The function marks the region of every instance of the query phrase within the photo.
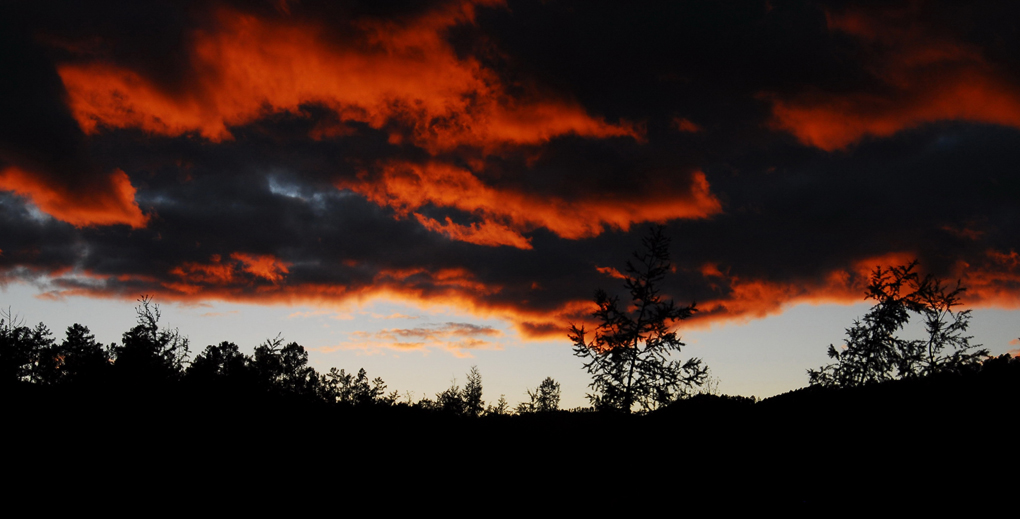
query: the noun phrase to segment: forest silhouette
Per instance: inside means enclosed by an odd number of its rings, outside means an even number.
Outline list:
[[[232,342],[209,345],[195,355],[181,331],[161,326],[159,305],[148,295],[137,300],[136,323],[116,344],[102,345],[83,324],[70,325],[61,341],[42,323],[30,328],[9,308],[0,318],[0,376],[11,467],[20,467],[26,479],[51,477],[47,467],[62,466],[67,478],[85,478],[100,466],[120,469],[123,484],[145,486],[126,475],[135,472],[160,481],[179,471],[200,482],[270,473],[295,474],[367,488],[398,469],[435,491],[471,466],[470,487],[485,479],[514,488],[539,473],[560,492],[592,492],[624,475],[647,477],[640,490],[666,496],[676,481],[707,496],[737,491],[742,498],[808,509],[819,504],[910,502],[940,477],[975,478],[994,465],[1015,463],[1015,449],[989,462],[983,443],[1011,427],[1015,396],[1020,388],[1020,361],[1007,354],[996,357],[969,342],[969,311],[958,309],[964,287],[917,274],[917,263],[874,270],[866,296],[875,306],[848,330],[845,348],[829,347],[833,364],[810,370],[808,387],[766,399],[720,395],[702,387],[708,371],[697,358],[681,362],[675,325],[696,310],[660,298],[658,285],[669,268],[668,239],[653,228],[624,280],[637,314],[627,312],[602,290],[596,294],[598,329],[587,343],[584,327],[574,327],[570,339],[592,377],[590,407],[560,410],[560,384],[547,377],[514,409],[504,396],[486,403],[481,372],[472,367],[462,388],[455,383],[435,396],[412,401],[362,369],[356,373],[334,368],[323,374],[309,366],[306,348],[277,336],[257,346],[249,356]],[[907,341],[896,336],[913,314],[925,319],[927,339]],[[341,456],[354,473],[313,462],[318,448],[322,457]],[[626,506],[632,493],[604,495],[605,506]],[[850,481],[868,482],[848,500],[839,490]]]

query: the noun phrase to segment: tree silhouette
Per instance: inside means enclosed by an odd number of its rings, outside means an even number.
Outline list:
[[[52,349],[53,341],[50,331],[43,323],[39,323],[34,329],[23,325],[23,319],[20,319],[9,310],[0,314],[0,373],[3,383],[22,382],[40,382],[39,362],[45,351]]]
[[[830,344],[827,355],[835,361],[817,370],[808,370],[810,385],[852,387],[904,378],[915,378],[949,370],[958,370],[978,362],[989,353],[969,343],[971,337],[964,335],[969,325],[970,311],[955,311],[965,290],[958,281],[955,289],[950,290],[945,282],[934,276],[928,275],[922,279],[915,270],[918,264],[916,260],[908,264],[885,269],[878,267],[873,271],[865,298],[875,300],[875,304],[861,320],[855,320],[853,326],[846,330],[847,343],[842,350]],[[898,337],[897,333],[909,322],[911,313],[924,315],[927,339],[909,340]]]
[[[46,382],[49,378],[42,372],[54,363],[45,361],[47,354],[53,350],[53,335],[48,327],[40,322],[34,329],[24,325],[23,320],[13,315],[9,309],[0,315],[0,374],[5,382],[21,381],[26,382]],[[40,369],[40,362],[44,364]]]
[[[673,300],[663,300],[658,286],[670,270],[669,241],[661,226],[655,226],[643,240],[644,252],[634,252],[634,261],[628,261],[625,285],[631,295],[631,304],[622,308],[618,297],[609,295],[601,289],[596,291],[595,300],[598,308],[592,315],[600,322],[591,341],[587,342],[585,329],[572,324],[569,338],[574,342],[574,355],[585,359],[584,368],[594,377],[589,387],[594,391],[587,397],[597,409],[631,412],[635,405],[645,412],[669,403],[686,394],[692,386],[701,386],[707,375],[707,368],[696,357],[683,362],[672,358],[683,346],[674,328],[678,322],[689,317],[696,311],[695,306],[676,306]]]
[[[462,391],[462,395],[464,404],[464,413],[470,416],[480,416],[484,409],[484,402],[482,399],[482,382],[480,373],[476,366],[472,366],[467,376],[467,381]]]
[[[496,415],[500,416],[510,414],[510,409],[509,404],[504,395],[501,394],[499,398],[494,406],[488,406],[485,411],[486,415]]]
[[[436,401],[424,398],[416,405],[420,407],[458,416],[469,416],[476,417],[481,415],[486,409],[482,400],[482,388],[481,375],[476,366],[472,366],[467,376],[467,381],[463,389],[453,380],[450,387],[436,395]]]
[[[27,379],[27,370],[30,364],[33,352],[23,339],[23,333],[24,327],[8,309],[0,318],[0,376],[5,384]]]
[[[256,376],[252,367],[252,359],[241,353],[239,347],[233,343],[225,341],[217,345],[210,345],[191,362],[186,373],[186,378],[190,381],[209,388],[225,388],[229,387],[239,391],[253,391],[256,386]]]
[[[282,347],[283,339],[279,336],[255,348],[252,365],[260,383],[266,389],[277,394],[290,394],[306,396],[315,396],[321,393],[319,387],[320,379],[314,368],[307,365],[308,355],[304,347],[294,342]]]
[[[386,383],[378,376],[370,383],[365,368],[360,369],[356,376],[334,367],[330,369],[329,373],[322,378],[322,387],[327,400],[347,405],[362,406],[377,404],[391,405],[396,401],[397,395],[396,391],[389,395],[385,395]]]
[[[159,322],[161,315],[159,305],[154,303],[150,296],[142,295],[136,308],[137,325],[122,335],[122,344],[114,348],[116,370],[122,374],[139,381],[175,380],[183,374],[183,369],[189,353],[189,340],[182,336],[177,329],[159,328]]]
[[[54,343],[42,350],[39,359],[38,369],[39,373],[37,378],[42,382],[50,384],[75,383],[87,381],[94,382],[104,377],[111,365],[109,355],[86,326],[77,323],[67,328],[64,341],[58,344]]]
[[[240,352],[239,347],[233,343],[225,341],[217,345],[210,345],[192,361],[187,372],[204,378],[209,377],[230,377],[235,376],[247,370],[247,365],[250,359]]]
[[[465,408],[463,394],[459,386],[457,385],[455,379],[451,383],[451,387],[436,395],[435,409],[442,412],[459,416],[465,414]]]
[[[966,289],[958,280],[953,291],[941,280],[933,276],[927,276],[916,293],[916,299],[921,306],[920,311],[924,317],[927,340],[919,342],[918,352],[923,356],[920,373],[924,376],[946,371],[958,371],[979,362],[990,354],[988,350],[969,343],[973,337],[965,335],[969,326],[971,310],[955,311],[953,309],[961,304],[960,300]]]
[[[558,410],[561,392],[560,384],[550,377],[546,377],[535,391],[527,390],[530,402],[522,402],[518,407],[518,413],[535,412],[550,412]]]
[[[855,386],[895,379],[898,370],[902,373],[910,372],[913,345],[908,341],[897,338],[896,334],[909,320],[909,311],[919,309],[912,293],[905,293],[909,288],[909,284],[917,281],[916,261],[907,265],[892,267],[886,271],[879,266],[873,271],[865,298],[877,301],[862,320],[855,320],[851,328],[846,329],[846,349],[838,350],[831,343],[827,353],[835,362],[818,370],[808,370],[810,385]]]

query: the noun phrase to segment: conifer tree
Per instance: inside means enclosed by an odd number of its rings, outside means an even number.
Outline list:
[[[677,323],[691,316],[696,310],[695,305],[677,306],[673,300],[664,300],[659,287],[671,266],[668,249],[670,243],[661,226],[656,226],[643,240],[645,251],[634,253],[634,261],[628,261],[625,283],[631,298],[630,305],[621,305],[618,296],[609,296],[603,289],[596,290],[595,301],[598,308],[592,315],[600,322],[589,342],[585,328],[572,325],[569,337],[574,342],[574,355],[584,359],[584,367],[593,378],[589,400],[598,409],[631,412],[635,406],[644,412],[667,404],[688,393],[692,387],[701,385],[707,377],[707,369],[697,357],[682,362],[674,357],[683,345],[674,329]]]
[[[916,271],[917,261],[884,269],[878,266],[872,274],[865,298],[876,302],[861,320],[856,320],[846,331],[846,345],[839,349],[830,344],[827,355],[835,362],[815,370],[808,369],[810,385],[852,387],[899,379],[920,377],[947,371],[956,371],[975,364],[988,355],[988,351],[970,343],[971,336],[964,335],[969,326],[970,310],[957,310],[965,288],[958,282],[952,291],[943,280],[931,275],[921,278]],[[912,313],[921,315],[925,320],[926,339],[913,340],[901,338],[898,334],[909,321]]]

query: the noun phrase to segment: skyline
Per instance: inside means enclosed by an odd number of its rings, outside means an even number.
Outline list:
[[[1020,316],[1020,176],[1020,35],[1017,8],[991,1],[963,7],[943,2],[695,2],[623,6],[608,2],[460,1],[439,2],[99,2],[86,6],[55,1],[4,6],[0,24],[0,66],[9,71],[0,86],[0,270],[6,306],[63,334],[51,316],[77,305],[111,308],[112,321],[81,324],[123,332],[133,321],[133,300],[147,293],[178,319],[197,328],[229,328],[221,335],[248,350],[279,333],[310,348],[317,367],[361,368],[328,360],[366,359],[393,389],[432,392],[438,375],[463,377],[472,358],[503,389],[516,371],[519,394],[551,375],[564,384],[564,405],[582,405],[584,375],[565,338],[570,324],[588,322],[595,288],[620,292],[626,262],[651,224],[665,224],[675,269],[663,289],[680,304],[696,303],[700,311],[679,326],[686,356],[700,356],[734,394],[777,394],[793,375],[824,363],[824,353],[865,310],[864,291],[870,270],[918,259],[924,272],[966,285],[966,307],[976,309],[972,330],[994,354],[1017,350]],[[747,386],[729,377],[760,371],[771,356],[784,359],[771,368],[781,381]],[[790,337],[761,337],[766,330],[780,323]],[[214,337],[171,320],[186,335]],[[765,343],[753,351],[728,340]],[[287,323],[312,323],[321,334]]]

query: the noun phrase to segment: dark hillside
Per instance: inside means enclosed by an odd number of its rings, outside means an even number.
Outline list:
[[[1010,447],[1015,395],[1020,387],[1020,361],[991,358],[982,369],[966,374],[900,381],[851,389],[806,388],[755,403],[750,398],[700,395],[645,416],[567,411],[509,416],[463,417],[403,405],[351,408],[299,397],[269,396],[248,400],[191,392],[111,392],[103,388],[84,391],[27,384],[6,387],[3,403],[9,437],[8,461],[23,475],[21,484],[60,480],[79,490],[96,486],[95,471],[101,467],[112,481],[138,492],[152,492],[154,483],[182,479],[196,490],[227,481],[240,485],[287,478],[281,485],[369,490],[382,484],[431,495],[450,485],[481,492],[493,489],[509,492],[535,486],[562,496],[595,494],[623,473],[640,480],[640,489],[652,500],[679,493],[697,495],[725,507],[759,504],[808,508],[825,504],[912,503],[934,487],[951,489],[962,480],[989,490],[997,488],[996,469],[1016,466],[1015,450]],[[623,506],[635,496],[604,491],[603,506]],[[938,494],[941,502],[964,502],[976,493],[953,490]],[[484,492],[466,498],[483,500]]]

